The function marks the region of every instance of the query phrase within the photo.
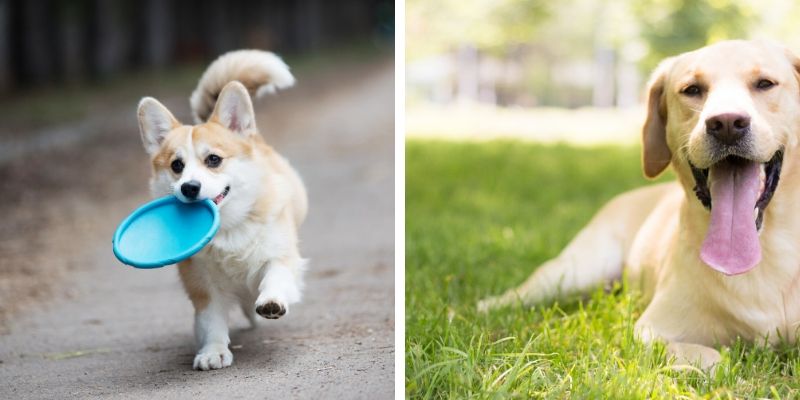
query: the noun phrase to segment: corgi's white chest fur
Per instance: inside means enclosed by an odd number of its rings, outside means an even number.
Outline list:
[[[232,276],[240,277],[244,274],[253,274],[255,269],[260,269],[268,264],[271,259],[277,259],[286,254],[290,254],[294,245],[294,238],[274,221],[270,224],[267,220],[262,223],[247,221],[234,228],[220,231],[204,249],[193,257],[203,261],[204,266],[213,266]]]

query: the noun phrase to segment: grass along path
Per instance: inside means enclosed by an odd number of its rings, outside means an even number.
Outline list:
[[[633,325],[643,309],[635,294],[618,285],[608,293],[600,288],[587,298],[526,309],[517,306],[484,315],[476,312],[476,302],[484,296],[497,294],[522,282],[540,263],[556,255],[601,206],[617,193],[648,183],[640,173],[638,147],[614,147],[578,148],[561,145],[541,145],[509,141],[478,143],[413,140],[406,142],[406,392],[410,398],[720,398],[795,398],[800,396],[800,381],[794,377],[800,369],[800,354],[794,346],[766,350],[740,343],[722,351],[723,361],[712,375],[692,369],[676,370],[670,368],[661,345],[650,349],[633,339]]]

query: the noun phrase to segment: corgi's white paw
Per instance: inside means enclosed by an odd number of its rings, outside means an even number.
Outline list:
[[[212,369],[218,369],[230,366],[233,360],[233,355],[225,344],[207,344],[198,352],[194,359],[193,368],[197,370],[201,370],[206,371]]]
[[[263,300],[259,299],[255,305],[255,310],[257,314],[265,318],[270,319],[277,319],[284,315],[288,312],[288,305],[284,302],[274,299],[265,299]]]

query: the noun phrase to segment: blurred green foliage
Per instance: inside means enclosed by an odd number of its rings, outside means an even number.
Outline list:
[[[611,48],[620,59],[634,62],[644,72],[648,72],[664,57],[695,49],[719,40],[762,37],[780,41],[796,49],[800,46],[800,2],[789,0],[568,0],[561,1],[531,0],[477,0],[464,2],[455,0],[407,0],[407,57],[411,60],[450,52],[464,45],[471,45],[482,51],[504,57],[515,57],[522,53],[534,54],[536,58],[584,59],[591,60],[598,48]]]
[[[548,10],[554,2],[522,0],[474,0],[470,1],[448,0],[408,0],[406,4],[407,10],[407,30],[413,32],[408,36],[407,49],[410,57],[414,58],[447,51],[461,45],[471,45],[487,51],[502,51],[513,44],[526,42],[535,36],[540,22],[548,16]]]
[[[641,23],[641,37],[647,43],[649,51],[641,61],[642,67],[647,70],[652,69],[663,58],[695,49],[716,41],[735,38],[748,38],[750,32],[758,21],[757,11],[750,3],[732,0],[701,1],[697,0],[645,0],[631,2],[631,8],[634,14]]]

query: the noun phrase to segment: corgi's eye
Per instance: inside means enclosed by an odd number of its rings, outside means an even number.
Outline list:
[[[209,154],[205,159],[205,163],[208,167],[213,168],[218,167],[222,161],[222,158],[217,155],[213,154]]]
[[[181,160],[177,159],[171,163],[171,168],[173,172],[178,173],[178,174],[182,172],[184,168],[184,164]]]

